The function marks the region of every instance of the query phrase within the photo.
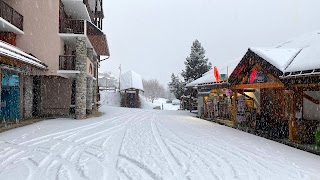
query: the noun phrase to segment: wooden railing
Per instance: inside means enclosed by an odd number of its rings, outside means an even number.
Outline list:
[[[60,28],[59,32],[62,33],[79,34],[84,34],[84,20],[69,19],[65,19],[60,22]]]
[[[4,1],[0,0],[0,17],[1,17],[18,28],[23,31],[23,16],[10,6],[6,3]]]
[[[62,55],[60,56],[59,57],[59,70],[75,70],[76,58],[76,56],[74,55]]]

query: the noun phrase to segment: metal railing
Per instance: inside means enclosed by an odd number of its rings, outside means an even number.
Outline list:
[[[104,34],[101,29],[100,29],[95,25],[92,23],[87,21],[87,35],[102,35]]]
[[[65,19],[60,22],[60,27],[59,32],[62,33],[79,34],[84,34],[84,20],[70,19]]]
[[[6,3],[4,1],[0,0],[0,17],[1,17],[18,28],[23,31],[23,16],[10,6]]]
[[[91,21],[94,22],[94,17],[95,19],[94,15],[95,16],[93,11],[92,11],[90,7],[89,2],[88,0],[83,0],[83,2],[85,5],[89,14]]]
[[[59,58],[59,70],[75,70],[76,58],[76,56],[74,55],[60,55]]]

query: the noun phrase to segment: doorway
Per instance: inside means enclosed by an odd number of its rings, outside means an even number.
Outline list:
[[[1,88],[1,105],[0,118],[6,120],[11,120],[20,119],[20,88],[19,83],[20,83],[18,74],[11,72],[5,71],[2,76],[1,83],[2,87]]]

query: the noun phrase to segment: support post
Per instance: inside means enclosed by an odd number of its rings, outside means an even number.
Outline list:
[[[76,70],[80,71],[80,72],[76,77],[76,97],[75,118],[78,119],[82,119],[86,118],[86,91],[87,87],[86,68],[86,63],[87,53],[86,42],[85,38],[81,37],[77,37],[76,42]]]

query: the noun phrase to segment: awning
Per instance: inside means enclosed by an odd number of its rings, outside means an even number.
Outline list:
[[[35,66],[39,68],[45,69],[48,67],[38,59],[24,52],[18,48],[7,43],[3,41],[0,41],[0,55],[6,56],[12,58],[13,58],[31,65]]]

